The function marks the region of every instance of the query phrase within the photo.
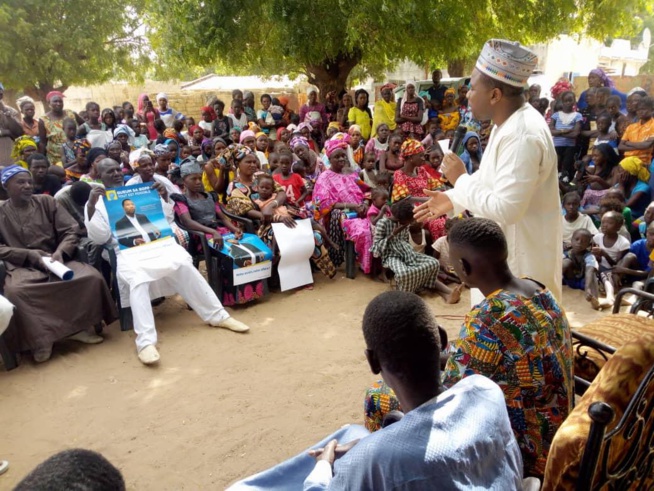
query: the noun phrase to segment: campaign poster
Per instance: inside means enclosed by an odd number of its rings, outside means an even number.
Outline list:
[[[113,235],[117,239],[120,250],[127,250],[147,246],[161,239],[174,236],[164,214],[159,193],[153,188],[151,183],[145,183],[111,189],[106,191],[106,206]]]
[[[223,245],[219,252],[232,260],[233,278],[234,287],[270,277],[272,272],[272,252],[268,247],[257,235],[244,233],[241,239],[237,240],[233,234],[223,235]],[[209,239],[209,244],[214,247],[213,239]]]

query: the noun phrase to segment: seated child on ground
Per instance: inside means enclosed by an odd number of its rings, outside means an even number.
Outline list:
[[[612,270],[620,262],[630,249],[630,242],[624,237],[619,234],[619,232],[624,223],[623,216],[615,211],[608,211],[602,216],[601,223],[601,232],[596,235],[593,239],[593,243],[592,252],[599,262],[599,267],[600,277],[606,293],[606,301],[612,305],[615,299],[615,289],[619,286],[620,276]]]
[[[447,239],[447,235],[452,227],[460,218],[453,218],[447,220],[445,223],[445,231],[446,235],[438,238],[433,244],[433,254],[436,259],[438,259],[440,264],[439,279],[446,283],[461,283],[461,280],[458,278],[450,261],[449,244]]]
[[[361,172],[361,178],[365,184],[372,188],[376,186],[376,176],[378,172],[376,168],[376,158],[374,153],[365,153],[363,161],[363,169]]]
[[[631,234],[627,227],[631,224],[631,210],[625,206],[624,200],[620,198],[617,193],[622,194],[624,196],[621,191],[617,190],[616,194],[612,193],[611,194],[607,193],[600,201],[597,225],[599,226],[602,216],[609,211],[614,211],[621,215],[622,215],[624,223],[619,232],[621,236],[631,242]]]
[[[576,192],[569,192],[563,196],[562,204],[566,212],[562,218],[563,232],[563,244],[564,250],[571,248],[571,241],[574,231],[581,229],[587,229],[591,235],[591,238],[599,232],[592,220],[588,215],[580,214],[579,211],[581,199]]]
[[[622,284],[633,282],[632,287],[642,289],[646,280],[651,276],[651,272],[650,257],[654,248],[654,223],[650,223],[647,228],[645,239],[639,239],[632,243],[629,251],[614,269],[613,273],[620,276]]]
[[[604,306],[611,306],[607,302],[601,303],[598,298],[598,282],[597,278],[599,269],[597,258],[591,252],[591,248],[593,240],[593,234],[585,228],[580,228],[573,232],[570,242],[570,247],[564,251],[563,268],[563,283],[569,287],[575,289],[585,290],[585,298],[592,306],[596,310]]]
[[[392,217],[383,217],[377,222],[371,251],[374,257],[381,257],[383,267],[390,269],[395,275],[395,281],[396,289],[414,293],[424,288],[433,290],[444,298],[447,303],[458,303],[461,293],[461,284],[453,290],[438,280],[439,263],[435,258],[415,252],[409,243],[409,233],[408,228],[413,221],[413,205],[410,200],[402,200],[393,204],[391,208]]]

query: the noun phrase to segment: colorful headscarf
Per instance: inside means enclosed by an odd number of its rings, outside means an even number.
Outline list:
[[[196,174],[202,174],[203,170],[201,166],[194,157],[188,157],[181,162],[180,167],[180,174],[182,178],[183,178],[189,175]]]
[[[313,126],[308,122],[303,122],[299,124],[297,128],[297,132],[301,132],[304,128],[308,128],[311,133],[313,130]]]
[[[164,100],[168,101],[168,98],[167,94],[162,92],[163,93],[158,93],[156,97],[157,102],[162,99],[166,99]]]
[[[269,136],[265,133],[261,131],[255,134],[255,138],[257,139],[262,136],[267,137]]]
[[[326,142],[324,146],[326,155],[329,159],[333,153],[333,152],[339,149],[347,150],[350,144],[350,136],[345,133],[336,133],[331,139]]]
[[[277,127],[276,134],[277,138],[276,139],[277,141],[281,141],[281,136],[283,131],[287,130],[287,128],[283,127],[279,127],[278,129]]]
[[[244,130],[240,135],[239,140],[239,144],[242,144],[245,139],[251,137],[256,139],[255,133],[253,131],[249,130]]]
[[[9,180],[16,175],[24,172],[32,175],[29,171],[23,167],[19,165],[12,165],[3,169],[1,174],[0,179],[2,186],[6,188],[6,185]]]
[[[286,96],[279,96],[278,99],[281,105],[285,107],[287,106],[290,101],[290,99]]]
[[[393,83],[386,83],[380,88],[380,92],[382,92],[388,89],[392,91],[393,90],[397,87],[397,85]]]
[[[57,96],[63,99],[66,96],[60,91],[50,91],[46,96],[46,102],[49,103],[52,98],[56,96]]]
[[[176,139],[174,139],[170,138],[164,141],[164,146],[165,144],[168,149],[168,146],[171,142],[176,144],[177,149],[176,153],[173,154],[172,161],[174,164],[179,165],[181,158],[180,159],[181,149],[179,143]],[[167,150],[171,153],[174,153],[169,151],[171,150],[169,149]]]
[[[214,121],[216,118],[217,120],[217,115],[213,107],[207,106],[203,106],[200,111],[208,113],[210,116],[211,121]]]
[[[202,141],[201,146],[201,151],[204,158],[207,159],[211,156],[212,150],[216,140],[206,139]]]
[[[172,139],[176,141],[178,141],[179,137],[178,132],[173,128],[167,128],[163,133],[163,137],[167,138],[168,139]]]
[[[254,151],[249,147],[244,145],[238,144],[232,144],[223,151],[221,153],[218,159],[221,164],[231,163],[233,167],[237,167],[239,162],[244,158],[249,155],[254,154]]]
[[[420,141],[410,138],[402,144],[400,152],[402,158],[405,159],[414,155],[420,154],[425,152],[425,148]]]
[[[157,144],[154,149],[154,152],[155,156],[160,156],[170,152],[170,150],[167,144]]]
[[[289,143],[291,150],[296,150],[294,149],[298,146],[304,146],[308,148],[309,148],[309,144],[308,140],[304,137],[300,135],[296,136],[292,137]]]
[[[553,98],[556,99],[564,92],[570,91],[572,90],[572,86],[566,78],[562,77],[550,88],[550,93]]]
[[[329,123],[327,129],[331,128],[335,128],[338,131],[340,131],[340,125],[337,121],[333,121]]]
[[[444,95],[446,95],[451,94],[456,96],[456,92],[454,88],[451,87],[445,90]]]
[[[14,145],[11,154],[11,158],[15,161],[21,158],[21,153],[27,148],[32,147],[36,149],[37,145],[34,139],[30,136],[23,135],[14,140]]]
[[[248,130],[251,131],[256,134],[256,133],[261,131],[261,129],[256,122],[249,122],[248,125]]]
[[[287,130],[292,133],[296,132],[298,130],[298,126],[293,124],[289,124],[288,126],[287,124]]]
[[[188,133],[189,137],[192,138],[194,134],[197,129],[201,130],[203,133],[204,135],[204,130],[198,125],[194,125],[190,127]]]
[[[593,74],[599,77],[601,80],[604,87],[614,88],[615,86],[614,82],[610,79],[603,69],[599,68],[595,68],[590,71],[589,75]]]
[[[360,135],[362,132],[361,126],[356,124],[353,124],[352,126],[351,124],[348,130],[348,135],[352,136],[351,135],[356,131],[359,132]]]
[[[113,132],[114,139],[115,137],[116,139],[118,135],[123,134],[127,135],[130,139],[135,137],[135,134],[133,129],[127,125],[125,124],[119,124]]]
[[[631,175],[637,177],[641,181],[648,183],[650,178],[650,173],[648,169],[644,166],[642,160],[636,157],[626,157],[620,162],[620,166]]]
[[[85,158],[91,148],[91,143],[87,139],[83,138],[77,138],[73,144],[73,150],[76,156],[79,152]]]

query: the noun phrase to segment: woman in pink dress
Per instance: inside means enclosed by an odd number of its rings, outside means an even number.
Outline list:
[[[348,163],[347,150],[349,143],[348,135],[340,135],[340,139],[335,137],[325,143],[325,150],[331,164],[331,168],[320,174],[316,182],[313,195],[315,210],[315,217],[317,221],[322,221],[327,229],[330,239],[340,246],[338,250],[330,248],[329,254],[335,267],[340,266],[344,261],[345,239],[354,242],[356,254],[362,269],[366,274],[370,273],[372,259],[370,252],[372,241],[370,226],[366,216],[368,206],[365,202],[364,192],[369,189],[359,178],[357,173],[344,174],[343,170]]]
[[[154,121],[159,118],[159,114],[158,109],[154,108],[147,94],[143,93],[138,97],[138,109],[137,116],[139,121],[146,124],[148,132],[148,136],[149,140],[156,140],[158,136],[157,130],[154,127]]]

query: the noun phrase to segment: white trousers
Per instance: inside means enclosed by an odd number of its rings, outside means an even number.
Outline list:
[[[204,322],[216,324],[230,316],[224,308],[213,291],[202,276],[190,262],[183,264],[163,278],[156,281],[161,282],[174,289],[198,315]],[[143,282],[130,289],[130,301],[136,337],[137,350],[140,351],[147,346],[157,344],[157,336],[150,298],[148,282]]]

